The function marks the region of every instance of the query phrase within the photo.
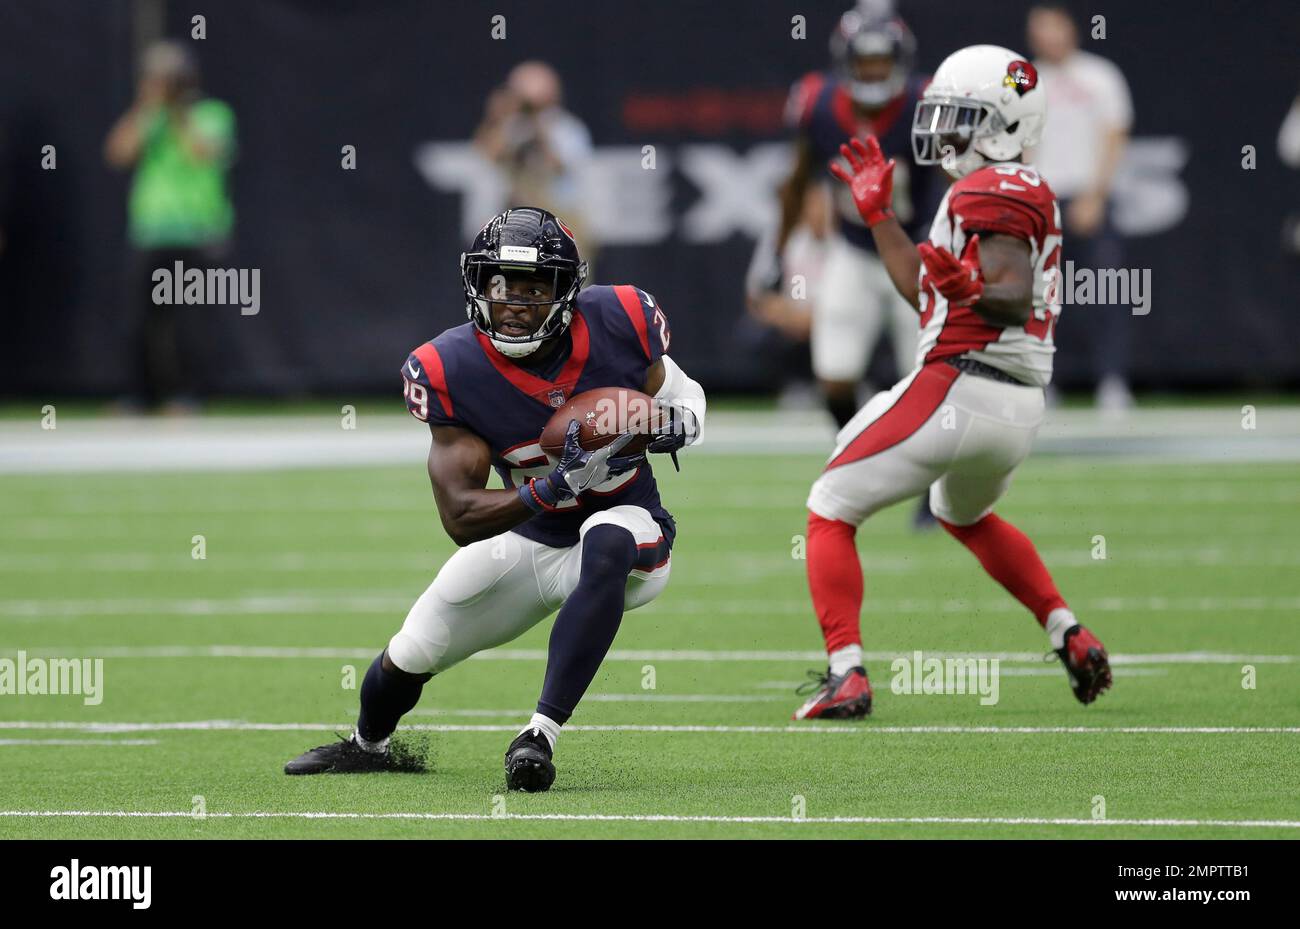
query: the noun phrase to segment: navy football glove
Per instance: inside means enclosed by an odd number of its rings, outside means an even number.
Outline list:
[[[574,498],[579,494],[635,467],[645,459],[643,454],[615,457],[634,437],[630,434],[620,435],[607,445],[592,451],[583,450],[579,443],[580,427],[577,420],[571,420],[566,430],[565,446],[559,462],[551,473],[541,478],[534,478],[518,488],[520,499],[536,513],[555,511],[562,501]]]

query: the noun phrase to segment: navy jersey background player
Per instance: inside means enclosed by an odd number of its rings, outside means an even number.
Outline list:
[[[554,780],[554,743],[608,652],[625,611],[649,603],[668,584],[675,525],[660,500],[647,453],[673,453],[698,439],[705,411],[703,390],[667,354],[671,338],[667,317],[651,295],[631,285],[581,289],[587,272],[571,233],[557,216],[529,207],[508,210],[489,221],[460,260],[468,321],[410,352],[402,368],[407,409],[430,428],[429,474],[441,522],[459,548],[410,610],[401,629],[372,664],[362,684],[357,726],[350,738],[311,750],[286,765],[287,774],[383,770],[395,764],[388,742],[401,717],[416,705],[426,681],[476,652],[509,641],[557,610],[537,710],[506,751],[505,769],[509,789],[546,790]],[[606,386],[650,393],[662,412],[660,429],[642,454],[620,454],[632,436],[622,436],[597,451],[578,446],[577,421],[572,421],[559,462],[552,462],[537,443],[548,420],[574,394]],[[502,489],[487,488],[491,469],[501,477]]]
[[[884,88],[876,93],[890,95],[869,106],[854,97],[852,89],[856,82],[848,78],[843,69],[810,72],[793,86],[787,105],[786,122],[797,135],[798,160],[807,159],[807,180],[830,178],[825,166],[840,157],[840,146],[847,138],[874,135],[887,156],[903,159],[910,155],[912,114],[930,78],[910,72],[910,55],[900,32],[900,51],[880,56],[878,66],[886,77],[870,85]],[[915,235],[929,218],[929,211],[938,203],[946,184],[935,171],[923,169],[913,172],[904,167],[895,181],[894,210],[906,230]],[[850,197],[832,186],[838,232],[851,244],[874,254],[875,246],[871,233],[859,217]],[[859,60],[878,56],[857,56]]]
[[[848,139],[874,137],[887,156],[898,159],[893,196],[893,213],[910,235],[921,237],[948,184],[935,168],[919,167],[909,172],[911,123],[916,106],[930,79],[912,72],[917,43],[906,23],[892,12],[892,4],[882,1],[861,3],[841,17],[831,38],[832,69],[810,73],[794,85],[787,106],[787,121],[796,134],[794,167],[780,191],[781,214],[770,286],[781,286],[780,255],[799,218],[810,187],[830,181],[828,165],[840,160],[840,146]],[[811,313],[810,346],[812,368],[827,407],[839,429],[843,429],[859,408],[859,390],[878,342],[886,333],[898,377],[915,366],[918,331],[917,314],[895,289],[848,191],[836,183],[830,187],[839,235],[829,243]],[[934,525],[924,498],[920,501],[914,521],[919,528]]]

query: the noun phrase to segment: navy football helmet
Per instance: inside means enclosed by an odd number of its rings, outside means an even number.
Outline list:
[[[846,85],[853,100],[864,107],[881,107],[903,92],[907,78],[913,67],[916,51],[914,36],[902,18],[894,14],[891,0],[860,0],[857,6],[842,15],[832,36],[830,45],[834,72]],[[854,72],[854,58],[876,56],[892,57],[893,65],[889,77],[878,81],[862,81]]]
[[[557,216],[543,209],[532,207],[511,208],[492,218],[476,236],[470,250],[462,254],[460,264],[468,318],[502,354],[515,358],[529,355],[547,340],[561,335],[571,323],[574,304],[587,276],[587,264],[581,257],[573,234]],[[537,331],[527,335],[508,335],[496,332],[489,309],[492,303],[520,306],[549,306],[550,310]],[[537,298],[510,292],[504,283],[508,277],[526,275],[551,285],[549,293]]]

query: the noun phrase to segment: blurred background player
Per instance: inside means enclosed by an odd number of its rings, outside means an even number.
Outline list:
[[[1294,171],[1300,170],[1300,95],[1297,95],[1283,120],[1278,132],[1277,145],[1278,155],[1281,162]],[[1282,233],[1282,252],[1292,258],[1300,257],[1300,212],[1293,212],[1285,218]],[[1294,176],[1290,179],[1290,188],[1293,192],[1297,185]],[[1293,195],[1290,202],[1296,202]]]
[[[1044,415],[1044,389],[1051,380],[1055,324],[1061,308],[1049,294],[1048,280],[1061,261],[1060,211],[1050,187],[1021,157],[1042,131],[1047,103],[1032,64],[1008,49],[983,44],[956,51],[941,64],[917,109],[912,134],[918,164],[941,164],[956,180],[939,206],[928,239],[917,246],[892,214],[890,190],[895,163],[887,160],[873,138],[843,147],[851,168],[832,167],[853,198],[898,291],[922,313],[921,364],[889,391],[873,398],[840,434],[835,451],[809,493],[807,568],[813,605],[825,639],[829,667],[794,719],[862,717],[870,713],[873,696],[863,662],[860,627],[864,579],[855,544],[856,527],[879,510],[928,489],[932,510],[942,526],[976,556],[987,572],[1034,614],[1062,662],[1076,698],[1087,705],[1112,684],[1107,655],[1101,643],[1075,619],[1027,535],[991,512],[1029,451]]]
[[[912,72],[916,49],[914,37],[905,22],[893,13],[891,2],[862,2],[841,16],[831,40],[832,71],[808,74],[792,90],[786,118],[797,130],[794,168],[780,190],[781,214],[766,289],[788,290],[789,276],[783,264],[786,248],[802,214],[808,187],[827,183],[826,167],[847,137],[876,137],[888,155],[907,155],[910,118],[927,79]],[[915,311],[896,293],[876,253],[872,239],[843,190],[832,188],[839,233],[830,240],[821,281],[812,307],[811,338],[812,368],[837,427],[842,429],[858,409],[858,390],[881,334],[888,330],[896,377],[913,367],[918,327]],[[915,172],[901,171],[895,186],[895,211],[911,232],[919,233],[919,222],[941,197],[942,179],[932,170],[922,169]],[[932,523],[924,499],[917,513],[917,524]]]
[[[1114,177],[1128,141],[1134,113],[1128,86],[1119,68],[1102,57],[1080,49],[1077,28],[1067,8],[1056,4],[1034,6],[1028,17],[1027,35],[1034,62],[1052,114],[1041,141],[1027,158],[1051,184],[1058,196],[1072,260],[1078,269],[1120,269],[1123,245],[1111,220],[1110,201]],[[1098,304],[1080,308],[1072,317],[1074,332],[1085,332],[1091,349],[1096,405],[1105,412],[1123,412],[1134,404],[1128,384],[1130,337],[1129,307]]]
[[[134,170],[128,201],[128,236],[134,253],[129,264],[129,324],[133,327],[134,387],[124,405],[161,405],[165,411],[182,412],[194,403],[195,365],[186,360],[185,344],[190,336],[182,306],[154,303],[152,273],[159,268],[172,269],[178,260],[187,268],[204,268],[216,262],[228,245],[235,214],[226,183],[235,148],[235,118],[229,105],[202,95],[197,64],[189,50],[177,41],[159,41],[143,54],[135,101],[110,129],[103,152],[110,167]]]
[[[771,227],[759,240],[746,275],[746,315],[741,322],[740,339],[748,356],[755,358],[762,368],[783,379],[778,397],[778,407],[809,409],[818,405],[817,392],[810,382],[812,376],[809,348],[812,325],[812,311],[821,289],[826,262],[835,233],[835,221],[829,191],[822,184],[809,184],[805,192],[803,209],[799,222],[787,238],[779,269],[774,266],[777,227]],[[773,289],[767,283],[782,274],[787,286]]]
[[[594,267],[596,244],[592,239],[583,206],[583,175],[592,155],[592,137],[584,121],[563,107],[563,85],[556,70],[544,61],[521,62],[511,70],[505,83],[490,93],[482,120],[474,134],[474,143],[482,155],[498,168],[507,186],[507,207],[531,204],[564,216],[590,266]]]

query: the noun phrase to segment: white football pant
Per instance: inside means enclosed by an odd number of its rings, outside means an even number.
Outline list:
[[[857,525],[877,511],[930,488],[930,506],[935,516],[953,525],[971,525],[987,514],[1009,486],[1012,474],[1028,454],[1044,414],[1044,389],[1006,383],[960,371],[939,361],[917,369],[889,390],[875,395],[837,435],[836,448],[808,496],[807,507],[821,517]]]
[[[888,327],[896,368],[900,372],[909,370],[914,364],[919,333],[918,314],[896,290],[878,256],[852,245],[838,236],[831,241],[813,307],[810,343],[813,372],[819,380],[837,382],[856,382],[862,379],[883,327]]]
[[[388,645],[388,657],[399,669],[415,674],[444,671],[478,651],[498,646],[515,638],[558,609],[579,583],[582,541],[565,549],[547,546],[509,531],[458,549],[411,608],[402,627]],[[623,505],[595,513],[580,526],[581,538],[595,525],[610,524],[626,528],[642,548],[659,544],[663,529],[643,507]],[[671,565],[667,559],[651,571],[633,570],[626,581],[625,609],[631,610],[650,602],[666,587]]]

